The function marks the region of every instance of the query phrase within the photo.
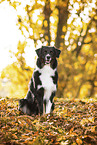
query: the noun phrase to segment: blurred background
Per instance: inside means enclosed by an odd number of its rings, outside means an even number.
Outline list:
[[[21,98],[25,96],[28,90],[28,85],[32,75],[35,65],[36,58],[35,49],[39,48],[43,45],[47,45],[54,46],[61,50],[61,54],[58,60],[58,69],[59,77],[58,86],[57,97],[67,99],[74,99],[72,98],[81,99],[93,99],[97,100],[97,1],[95,0],[0,0],[0,96],[3,97]]]

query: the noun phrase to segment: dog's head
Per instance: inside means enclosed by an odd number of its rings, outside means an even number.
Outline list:
[[[36,52],[42,63],[46,64],[50,64],[54,59],[59,58],[59,56],[61,52],[61,51],[54,47],[46,46],[42,46],[42,47],[36,50]]]

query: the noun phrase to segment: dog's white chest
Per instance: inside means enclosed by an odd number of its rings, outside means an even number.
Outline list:
[[[42,83],[42,87],[44,88],[44,99],[49,100],[49,98],[52,92],[55,91],[56,91],[56,86],[53,82],[52,76],[56,75],[55,74],[55,70],[52,69],[49,64],[47,65],[46,65],[42,68],[40,72],[41,72],[40,79]]]

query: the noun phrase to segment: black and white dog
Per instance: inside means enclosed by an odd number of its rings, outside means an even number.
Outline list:
[[[42,47],[36,50],[38,57],[36,64],[36,68],[33,73],[30,83],[30,86],[27,95],[25,99],[21,99],[19,102],[19,111],[20,109],[23,113],[30,114],[36,114],[41,113],[39,114],[47,113],[45,114],[52,112],[54,108],[54,104],[53,99],[55,95],[55,93],[57,89],[58,74],[57,71],[57,62],[56,58],[59,58],[60,52],[62,52],[54,47],[46,46],[42,46]]]

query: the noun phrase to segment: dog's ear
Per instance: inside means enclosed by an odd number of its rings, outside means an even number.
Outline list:
[[[62,51],[54,47],[57,59],[58,57],[59,59],[59,56],[61,52]]]
[[[35,50],[38,57],[40,57],[41,53],[41,49],[43,48],[38,48],[40,49]]]

